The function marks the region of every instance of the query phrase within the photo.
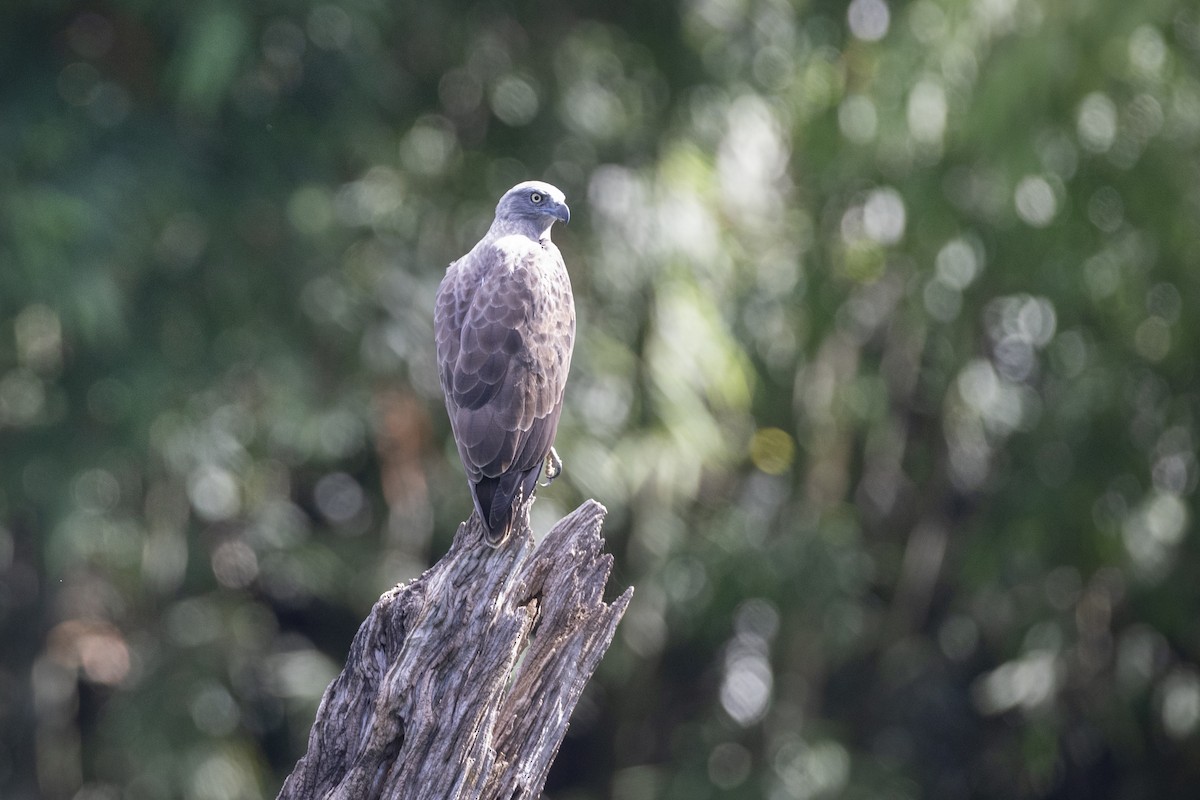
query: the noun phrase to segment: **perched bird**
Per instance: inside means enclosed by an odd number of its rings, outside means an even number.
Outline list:
[[[497,546],[508,537],[517,515],[524,511],[544,468],[547,482],[558,476],[562,465],[552,445],[559,422],[575,336],[575,312],[570,282],[561,254],[549,237],[555,221],[568,222],[571,215],[562,192],[550,184],[530,180],[515,186],[500,198],[490,230],[467,254],[450,264],[437,292],[434,320],[440,380],[457,448],[466,471],[475,507],[490,545]]]

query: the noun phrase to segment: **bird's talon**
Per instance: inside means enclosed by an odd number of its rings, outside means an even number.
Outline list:
[[[544,480],[540,483],[544,487],[548,486],[562,473],[563,464],[561,459],[553,447],[552,447],[545,460],[544,473]]]

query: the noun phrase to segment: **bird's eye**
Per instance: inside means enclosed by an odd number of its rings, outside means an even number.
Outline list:
[[[537,192],[533,192],[530,196],[531,202],[535,204],[539,204],[544,200],[543,195]]]

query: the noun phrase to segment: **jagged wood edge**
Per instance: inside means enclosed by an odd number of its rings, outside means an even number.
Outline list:
[[[632,587],[609,605],[602,601],[613,558],[603,553],[600,529],[606,510],[590,500],[558,522],[536,549],[526,520],[522,520],[509,542],[497,550],[483,545],[477,518],[462,524],[447,555],[417,579],[384,593],[356,634],[344,669],[326,690],[309,737],[308,748],[279,793],[279,799],[451,798],[455,800],[537,798],[581,693],[608,646],[631,597]]]

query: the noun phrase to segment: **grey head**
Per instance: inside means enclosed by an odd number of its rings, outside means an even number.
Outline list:
[[[570,211],[563,192],[553,185],[539,181],[527,181],[516,185],[504,194],[497,205],[492,231],[501,234],[517,233],[526,235],[536,240],[547,240],[554,221],[569,223]]]

